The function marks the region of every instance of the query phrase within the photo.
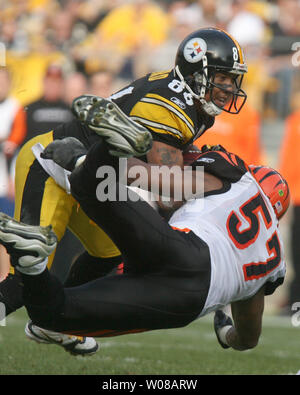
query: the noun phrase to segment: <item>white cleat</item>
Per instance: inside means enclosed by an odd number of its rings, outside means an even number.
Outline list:
[[[109,100],[97,96],[89,95],[84,95],[74,99],[72,106],[72,110],[78,119],[100,136],[104,137],[108,143],[115,148],[109,152],[115,156],[121,156],[125,157],[145,155],[152,147],[152,135],[145,127],[134,121],[124,113],[116,104]]]
[[[91,337],[85,337],[70,335],[44,329],[33,324],[32,321],[28,321],[25,327],[25,333],[28,338],[38,343],[45,344],[55,344],[63,348],[72,355],[76,356],[80,355],[83,356],[87,356],[95,354],[98,350],[99,346],[95,339]]]
[[[0,212],[0,243],[4,245],[11,258],[11,263],[14,267],[22,269],[27,269],[38,265],[43,262],[45,262],[47,257],[53,252],[57,244],[57,238],[55,234],[52,230],[51,226],[46,227],[29,225],[17,221],[5,214]]]

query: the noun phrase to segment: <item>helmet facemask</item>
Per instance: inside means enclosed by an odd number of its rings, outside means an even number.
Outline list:
[[[184,78],[181,73],[178,66],[174,68],[181,81],[185,87],[195,99],[199,100],[204,111],[211,116],[217,116],[223,111],[233,114],[238,114],[242,108],[247,98],[246,93],[241,89],[244,73],[238,72],[235,70],[224,67],[220,68],[215,66],[208,66],[206,56],[204,56],[202,60],[203,66],[201,72],[196,72],[191,76]],[[215,83],[215,77],[217,73],[226,73],[237,76],[234,80],[234,87]],[[213,89],[215,88],[220,89],[230,95],[225,106],[221,107],[214,101],[213,94]],[[209,99],[205,98],[209,92]]]

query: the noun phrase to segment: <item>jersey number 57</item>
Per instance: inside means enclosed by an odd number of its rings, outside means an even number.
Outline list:
[[[260,233],[261,221],[259,217],[259,212],[263,219],[264,225],[268,230],[272,224],[272,218],[261,194],[258,193],[252,197],[239,208],[239,213],[232,211],[228,217],[227,222],[227,229],[230,237],[235,246],[239,249],[246,249],[255,242]],[[243,269],[245,281],[256,279],[266,275],[277,267],[281,260],[281,252],[279,239],[276,230],[266,243],[266,247],[269,257],[265,262],[251,262],[244,265]],[[245,219],[249,225],[248,227],[242,230],[240,229],[242,225],[241,216]]]

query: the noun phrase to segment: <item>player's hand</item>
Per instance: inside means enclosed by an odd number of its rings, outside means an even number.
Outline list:
[[[192,165],[192,167],[203,166],[205,171],[206,172],[212,174],[217,177],[224,181],[236,182],[249,170],[247,164],[238,155],[228,152],[222,145],[210,146],[202,146],[201,154],[195,161]]]
[[[61,140],[55,140],[47,146],[43,152],[39,155],[44,159],[50,159],[65,169],[71,171],[75,168],[76,163],[79,157],[86,156],[87,150],[81,142],[77,139],[73,137],[67,137]]]
[[[217,338],[219,343],[222,347],[222,348],[226,349],[230,347],[227,343],[226,340],[226,333],[233,327],[233,323],[232,319],[221,310],[217,310],[215,313],[214,320],[214,327]]]

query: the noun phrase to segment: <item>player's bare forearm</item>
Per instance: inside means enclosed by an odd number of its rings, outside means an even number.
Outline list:
[[[241,351],[253,348],[258,344],[262,326],[262,319],[264,308],[264,287],[258,293],[248,300],[236,302],[231,304],[232,315],[234,322],[234,326],[226,333],[226,339],[229,346],[237,350]]]

